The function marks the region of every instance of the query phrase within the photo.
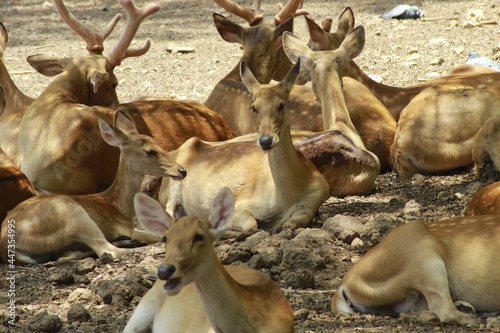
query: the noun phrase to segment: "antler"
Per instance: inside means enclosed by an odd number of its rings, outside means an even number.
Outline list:
[[[263,20],[263,16],[257,12],[260,10],[261,0],[255,0],[251,9],[240,6],[236,4],[230,0],[214,0],[214,2],[227,11],[233,14],[242,18],[248,22],[250,26],[259,25]],[[275,24],[278,25],[285,19],[292,14],[296,16],[301,15],[308,15],[309,11],[301,9],[303,0],[290,0],[284,7],[280,2],[277,7],[281,10],[275,17]]]
[[[58,12],[60,16],[77,34],[81,36],[83,40],[87,43],[86,49],[91,53],[103,54],[104,46],[104,41],[109,35],[112,31],[122,16],[119,13],[115,16],[101,34],[96,33],[91,29],[79,21],[75,16],[70,13],[61,0],[54,0],[55,7]]]
[[[242,18],[248,22],[250,26],[256,25],[262,22],[263,18],[262,14],[257,14],[260,9],[261,0],[254,0],[254,3],[252,9],[242,7],[236,4],[229,0],[215,0],[213,1],[228,12]]]
[[[283,6],[280,2],[278,5],[278,7],[280,10],[276,16],[275,17],[275,24],[278,25],[289,16],[292,15],[296,16],[303,15],[307,15],[310,13],[306,10],[304,9],[300,9],[302,8],[303,0],[289,0],[287,4]]]
[[[121,61],[128,57],[133,57],[142,55],[148,51],[150,47],[150,40],[148,39],[142,48],[128,49],[137,31],[142,20],[151,15],[160,9],[159,5],[154,3],[149,4],[141,8],[136,7],[133,0],[120,0],[120,3],[127,12],[127,23],[117,43],[108,55],[107,58],[112,66],[116,66],[120,65]]]

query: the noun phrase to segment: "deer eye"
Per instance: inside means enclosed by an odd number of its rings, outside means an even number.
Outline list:
[[[254,113],[257,113],[257,110],[253,104],[251,107],[251,111]]]
[[[146,156],[149,157],[156,157],[158,154],[158,152],[154,150],[147,150],[146,152]]]
[[[204,235],[202,234],[196,234],[193,239],[193,244],[197,242],[200,242],[204,240]]]
[[[283,111],[285,108],[285,104],[284,103],[280,103],[279,107],[278,108],[279,111]]]
[[[112,86],[113,89],[116,89],[118,85],[118,83],[113,83]]]
[[[161,240],[162,243],[166,243],[167,241],[166,236],[163,236]]]

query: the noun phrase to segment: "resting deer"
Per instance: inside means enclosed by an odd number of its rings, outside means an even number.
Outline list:
[[[479,312],[491,312],[500,311],[500,266],[496,264],[500,245],[500,221],[498,215],[484,215],[472,217],[457,217],[432,223],[414,222],[402,225],[391,232],[362,258],[346,273],[332,299],[332,308],[333,312],[354,313],[373,313],[387,315],[396,315],[401,312],[420,311],[428,309],[436,314],[442,322],[456,322],[462,324],[471,324],[475,322],[475,316],[458,311],[453,302],[459,301],[467,303]]]
[[[500,179],[500,115],[496,111],[484,124],[478,131],[475,136],[473,141],[472,154],[475,174],[477,178],[487,178],[496,180]]]
[[[154,333],[165,332],[173,333],[180,332],[294,332],[294,321],[293,312],[285,296],[278,286],[267,276],[253,269],[240,266],[223,266],[215,254],[213,243],[217,235],[229,225],[235,208],[233,195],[228,188],[223,188],[217,195],[211,205],[209,219],[191,216],[180,217],[172,221],[159,204],[153,199],[142,193],[137,194],[134,202],[139,220],[146,228],[165,235],[165,257],[157,272],[158,279],[152,288],[142,299],[125,328],[124,333],[150,332]]]
[[[112,182],[118,163],[118,150],[102,143],[96,118],[100,117],[109,122],[112,120],[116,107],[127,113],[134,121],[140,133],[150,135],[167,151],[173,150],[190,137],[197,136],[210,141],[224,140],[234,137],[224,118],[196,102],[170,100],[146,101],[109,106],[117,103],[116,87],[117,81],[113,71],[126,57],[143,55],[149,48],[149,41],[140,49],[132,49],[128,48],[142,20],[159,9],[157,5],[151,4],[138,9],[131,0],[121,0],[121,4],[127,10],[128,20],[119,40],[107,57],[102,55],[104,39],[108,36],[117,20],[113,20],[106,30],[102,34],[98,35],[78,21],[64,6],[60,0],[55,0],[56,6],[61,16],[87,42],[88,56],[80,56],[60,59],[56,57],[39,55],[27,58],[31,65],[46,75],[58,75],[28,109],[21,123],[19,139],[22,157],[21,168],[36,188],[44,193],[79,194],[91,193],[107,188]]]
[[[5,220],[14,220],[16,229],[16,260],[18,264],[37,263],[57,258],[70,259],[77,259],[88,255],[88,253],[76,252],[64,253],[76,244],[84,244],[100,257],[105,253],[109,253],[115,258],[131,253],[130,249],[118,248],[108,242],[122,236],[126,236],[144,243],[153,243],[160,240],[156,235],[134,228],[133,196],[139,189],[144,175],[181,179],[185,177],[186,171],[168,156],[166,152],[150,137],[138,133],[131,119],[124,112],[116,111],[115,126],[109,125],[99,118],[99,127],[103,140],[108,144],[119,148],[121,152],[119,165],[114,182],[106,191],[95,194],[77,196],[59,195],[34,197],[23,202],[10,212]],[[7,240],[7,223],[3,223],[0,244],[2,258],[6,258]]]
[[[13,163],[14,166],[19,169],[21,160],[18,133],[22,116],[34,99],[24,94],[16,85],[11,78],[9,73],[2,59],[8,43],[8,35],[4,24],[0,22],[0,147]]]
[[[223,115],[228,121],[229,125],[238,136],[254,132],[256,117],[247,111],[251,104],[251,100],[247,90],[240,78],[238,72],[238,66],[241,61],[246,61],[260,83],[269,83],[272,78],[281,79],[283,70],[289,69],[291,65],[287,57],[283,55],[281,35],[283,31],[293,31],[293,22],[290,18],[275,27],[263,24],[246,28],[232,22],[220,15],[214,13],[214,21],[217,29],[222,38],[229,42],[239,42],[243,47],[243,55],[237,66],[223,79],[219,81],[205,102],[206,106]],[[394,135],[396,123],[385,107],[362,84],[347,78],[345,85],[346,102],[353,122],[368,149],[373,152],[379,157],[383,171],[391,170],[390,159],[390,148]],[[303,134],[294,135],[293,130],[306,130],[319,132],[325,129],[322,116],[322,108],[310,87],[296,86],[292,90],[287,105],[293,141],[296,143],[304,138]],[[320,145],[326,150],[337,143],[325,142]],[[354,189],[346,194],[367,194]],[[350,31],[344,30],[345,35]]]
[[[438,85],[442,85],[454,80],[455,74],[464,74],[475,73],[482,74],[493,71],[480,66],[459,66],[449,73],[450,75],[419,83],[413,86],[407,87],[398,87],[386,85],[371,79],[352,59],[346,67],[345,75],[355,79],[365,85],[375,96],[379,100],[383,103],[396,121],[398,121],[402,110],[409,104],[411,100],[426,88]],[[310,31],[311,39],[309,46],[314,50],[329,50],[336,49],[339,45],[341,41],[338,34],[334,33],[330,33],[328,27],[326,30],[322,29],[311,19],[307,19],[307,23]],[[352,29],[355,19],[351,8],[347,6],[340,17],[350,23]],[[299,84],[304,83],[304,75],[297,80]],[[339,25],[342,23],[339,17]]]
[[[495,115],[500,108],[500,73],[476,73],[457,75],[445,84],[430,87],[423,91],[412,100],[402,112],[399,120],[393,145],[391,149],[391,158],[393,162],[393,166],[399,177],[407,179],[418,173],[428,174],[448,171],[471,165],[474,161],[472,154],[475,137],[483,126],[488,127],[487,121]]]
[[[225,186],[229,187],[236,197],[236,211],[230,223],[235,227],[245,229],[256,229],[259,221],[264,228],[274,229],[284,227],[304,227],[311,221],[320,206],[328,197],[328,184],[311,162],[295,149],[292,143],[285,104],[299,69],[298,65],[293,67],[281,83],[274,85],[260,85],[245,63],[241,62],[241,76],[244,83],[252,94],[252,110],[258,118],[257,133],[222,142],[207,142],[194,137],[172,152],[172,158],[189,170],[189,176],[181,182],[173,181],[164,178],[160,189],[159,200],[171,216],[176,206],[182,206],[188,215],[204,216],[208,214],[210,204],[220,189]]]
[[[479,215],[500,214],[500,182],[496,182],[482,188],[474,194],[467,206],[464,210],[464,215]]]
[[[330,152],[320,153],[322,144],[326,140],[336,142],[338,146],[330,148],[336,152],[325,167],[329,173],[322,168],[318,168],[329,182],[331,189],[338,188],[340,184],[348,187],[355,186],[359,187],[364,186],[365,192],[370,192],[375,186],[375,180],[381,170],[378,158],[372,153],[366,150],[365,146],[351,120],[346,105],[342,88],[341,72],[349,60],[359,55],[363,48],[365,40],[364,29],[361,25],[350,32],[337,50],[316,52],[311,50],[308,46],[297,37],[286,31],[283,36],[283,46],[286,54],[293,61],[299,61],[310,72],[312,79],[312,87],[322,106],[326,131],[310,137],[296,145],[308,156],[316,153],[320,159]],[[339,168],[335,168],[335,163],[346,163]]]
[[[26,177],[14,164],[0,147],[0,221],[3,221],[9,211],[11,210],[23,201],[36,195],[36,192]]]

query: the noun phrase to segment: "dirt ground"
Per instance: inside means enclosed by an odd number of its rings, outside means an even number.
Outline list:
[[[418,219],[429,221],[460,215],[472,195],[485,184],[477,182],[472,175],[465,172],[443,176],[417,176],[407,181],[398,180],[394,173],[379,175],[377,192],[363,197],[329,198],[308,228],[274,234],[263,231],[244,237],[220,239],[216,246],[224,264],[248,265],[268,273],[283,289],[295,311],[296,332],[500,332],[500,317],[499,313],[483,315],[481,326],[472,328],[441,324],[431,316],[403,315],[399,318],[366,315],[344,316],[330,313],[330,298],[346,270],[390,230],[403,222]],[[356,61],[364,71],[386,84],[405,86],[446,74],[455,64],[464,63],[470,50],[489,57],[500,49],[500,0],[470,1],[413,1],[427,14],[421,20],[381,20],[378,15],[398,5],[398,1],[355,0],[350,2],[306,0],[304,6],[318,22],[329,15],[335,19],[347,5],[352,7],[357,23],[366,26],[366,48]],[[15,332],[59,331],[64,332],[120,332],[143,295],[153,283],[155,268],[162,256],[161,246],[157,245],[148,254],[139,254],[116,261],[91,259],[67,263],[51,263],[39,266],[19,267],[15,276],[17,315]],[[151,37],[152,49],[140,58],[128,59],[114,71],[121,82],[118,91],[122,103],[146,95],[204,101],[213,87],[237,62],[241,54],[239,45],[226,43],[217,33],[212,20],[212,12],[229,15],[209,0],[160,1],[161,10],[143,23],[136,38],[138,44]],[[36,97],[51,80],[35,72],[25,61],[26,56],[39,53],[57,54],[67,56],[85,54],[84,43],[60,20],[50,1],[30,0],[1,0],[0,19],[9,31],[9,46],[3,58],[19,88],[30,96]],[[100,30],[121,8],[114,0],[104,12],[102,0],[66,0],[67,6],[77,17]],[[304,41],[308,40],[304,19],[299,17],[296,21],[295,31]],[[262,13],[269,18],[276,12],[276,4],[263,0]],[[193,53],[168,53],[165,49],[180,46],[194,47]],[[0,269],[2,291],[8,289],[7,267],[3,264]],[[121,22],[105,44],[108,51],[117,38]],[[4,325],[0,325],[0,332],[10,331],[5,322],[5,306],[0,308]],[[9,299],[3,291],[0,295],[0,303],[6,305]],[[250,7],[252,0],[235,0]],[[244,26],[240,18],[233,19]],[[142,6],[146,1],[136,0]]]

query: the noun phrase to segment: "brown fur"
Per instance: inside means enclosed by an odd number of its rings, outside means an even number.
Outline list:
[[[473,316],[458,311],[452,302],[461,301],[468,303],[479,312],[494,312],[500,310],[500,266],[496,265],[498,251],[500,251],[500,221],[497,215],[485,215],[473,217],[458,217],[432,223],[414,222],[403,225],[394,230],[351,268],[344,277],[332,300],[332,311],[354,313],[353,308],[360,312],[367,313],[396,314],[402,312],[421,311],[427,308],[436,314],[442,322],[456,322],[462,324],[476,323]]]
[[[479,215],[500,214],[500,182],[495,182],[477,191],[468,204],[464,211],[464,215]]]

